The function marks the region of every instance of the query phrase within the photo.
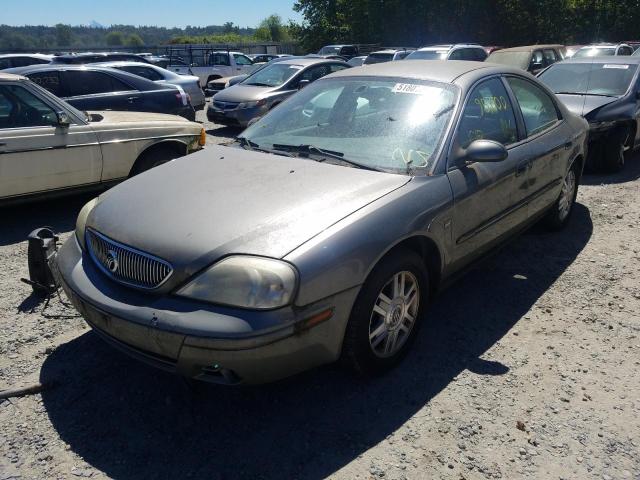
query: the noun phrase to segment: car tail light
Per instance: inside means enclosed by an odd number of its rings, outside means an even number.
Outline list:
[[[206,132],[204,128],[202,128],[200,134],[199,141],[199,145],[204,147],[206,144]]]

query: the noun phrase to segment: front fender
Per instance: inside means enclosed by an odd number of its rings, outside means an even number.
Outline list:
[[[363,284],[372,269],[391,249],[410,237],[426,237],[437,246],[442,255],[441,266],[446,264],[446,229],[440,219],[444,217],[452,204],[451,190],[446,175],[430,177],[415,177],[408,183],[347,217],[286,255],[284,259],[296,265],[300,275],[300,287],[295,302],[296,306],[304,306],[339,292]]]

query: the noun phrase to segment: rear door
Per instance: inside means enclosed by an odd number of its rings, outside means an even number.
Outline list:
[[[140,111],[141,93],[129,85],[106,73],[92,70],[66,70],[61,72],[61,83],[65,98],[69,103],[82,110],[95,110]]]
[[[562,181],[567,171],[568,163],[579,147],[571,139],[572,132],[569,126],[564,122],[554,101],[545,91],[532,82],[521,77],[509,76],[507,81],[513,93],[522,115],[531,164],[528,176],[528,194],[529,198],[528,213],[532,217],[555,202],[559,195]]]
[[[510,97],[501,78],[496,76],[481,82],[475,86],[467,97],[463,111],[456,127],[449,156],[448,173],[454,196],[454,209],[452,224],[454,261],[459,266],[467,263],[525,221],[527,217],[525,201],[527,188],[527,146],[521,141],[517,116]],[[488,163],[468,163],[464,157],[464,149],[476,139],[494,140],[507,147],[508,157],[500,162]]]
[[[101,150],[96,135],[88,124],[81,122],[70,115],[72,122],[69,126],[59,126],[56,112],[60,107],[52,103],[36,89],[32,90],[22,83],[1,83],[0,88],[0,198],[4,199],[22,195],[56,190],[99,182],[101,178],[102,162]]]

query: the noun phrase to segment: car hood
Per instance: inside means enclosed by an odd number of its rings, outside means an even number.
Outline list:
[[[185,118],[174,115],[157,113],[125,111],[94,111],[86,112],[92,117],[91,125],[96,126],[108,123],[116,124],[127,123],[142,123],[146,124],[151,122],[172,123],[177,123],[182,125],[185,123],[191,123]]]
[[[590,95],[573,95],[560,94],[556,95],[571,112],[575,114],[583,117],[595,110],[605,105],[609,104],[618,100],[618,97],[610,97]]]
[[[281,87],[263,87],[238,84],[229,87],[214,95],[213,100],[215,101],[239,103],[240,102],[255,101],[264,98],[274,91]]]
[[[216,146],[173,161],[128,180],[102,195],[87,219],[87,226],[112,239],[169,261],[174,266],[174,274],[165,289],[170,289],[223,256],[230,254],[247,254],[281,258],[332,225],[361,208],[408,183],[411,177],[315,162],[311,160],[273,155],[231,147]]]

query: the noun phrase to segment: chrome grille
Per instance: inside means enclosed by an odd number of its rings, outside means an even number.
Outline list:
[[[95,231],[87,229],[86,236],[88,249],[91,257],[96,264],[106,275],[123,284],[145,289],[154,289],[163,284],[170,276],[173,270],[169,263],[161,259],[114,241]]]
[[[221,110],[232,110],[236,109],[239,104],[236,102],[225,102],[215,101],[213,102],[215,107]]]

